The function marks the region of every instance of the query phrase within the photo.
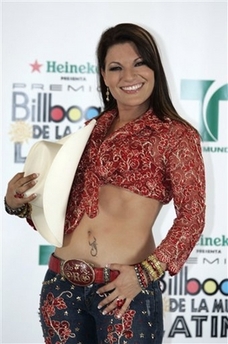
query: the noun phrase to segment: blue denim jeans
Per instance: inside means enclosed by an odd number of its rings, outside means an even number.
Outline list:
[[[150,283],[146,291],[140,292],[132,301],[128,310],[120,320],[117,316],[117,309],[105,315],[97,307],[102,297],[96,293],[101,284],[93,284],[87,287],[79,287],[73,285],[60,275],[48,270],[46,274],[41,293],[40,304],[40,316],[45,344],[103,344],[107,343],[112,344],[161,344],[163,335],[163,318],[162,295],[158,281]]]

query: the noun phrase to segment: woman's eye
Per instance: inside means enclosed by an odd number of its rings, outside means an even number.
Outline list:
[[[114,67],[110,67],[109,70],[112,71],[116,71],[121,70],[121,67],[117,66],[112,66]]]
[[[146,63],[142,60],[143,61],[139,61],[134,65],[137,66],[141,66],[145,64]]]

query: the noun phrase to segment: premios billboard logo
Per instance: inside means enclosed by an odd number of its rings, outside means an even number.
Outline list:
[[[227,262],[225,257],[222,265],[219,258],[204,258],[206,263],[213,264],[219,262],[219,269],[225,271],[221,278],[217,278],[215,271],[212,267],[206,277],[203,273],[201,274],[199,269],[203,269],[203,265],[199,264],[197,269],[200,272],[190,277],[190,272],[191,268],[188,264],[189,260],[177,275],[170,277],[166,272],[161,281],[163,294],[164,316],[168,318],[166,328],[166,337],[171,338],[203,338],[206,333],[217,342],[215,338],[227,338],[228,332],[228,319],[227,315],[228,309],[228,280],[226,272],[226,268]],[[227,250],[228,240],[227,236],[223,235],[219,237],[206,237],[202,235],[197,246],[223,247]],[[209,328],[210,333],[207,332]]]
[[[12,84],[12,97],[11,116],[12,122],[9,134],[11,139],[14,143],[15,150],[14,159],[14,163],[24,163],[27,153],[23,152],[24,144],[32,140],[46,139],[57,140],[69,134],[77,129],[81,123],[98,115],[101,111],[101,107],[95,104],[91,105],[87,103],[88,95],[96,94],[99,95],[99,89],[96,85],[97,67],[93,64],[89,62],[74,64],[68,62],[60,63],[56,61],[47,61],[42,64],[37,58],[33,63],[29,63],[29,72],[33,75],[25,78],[32,81],[16,82]]]

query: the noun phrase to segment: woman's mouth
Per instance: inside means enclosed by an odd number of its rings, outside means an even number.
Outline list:
[[[139,84],[128,86],[121,87],[122,90],[126,92],[134,92],[140,89],[143,85],[141,82],[140,84]]]

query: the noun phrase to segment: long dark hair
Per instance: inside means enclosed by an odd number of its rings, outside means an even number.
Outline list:
[[[117,44],[129,42],[133,42],[137,49],[145,64],[154,71],[155,79],[155,84],[154,89],[150,97],[150,107],[153,108],[155,115],[162,120],[163,120],[167,117],[178,120],[182,122],[187,123],[177,112],[173,105],[169,94],[168,85],[158,49],[155,40],[149,32],[143,28],[135,24],[129,23],[122,23],[110,28],[103,32],[97,47],[97,57],[100,88],[104,106],[104,111],[108,111],[117,108],[117,102],[110,93],[109,101],[106,100],[106,93],[107,89],[102,76],[101,71],[105,69],[105,62],[107,53],[109,48],[114,45]]]

